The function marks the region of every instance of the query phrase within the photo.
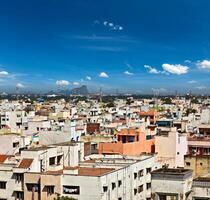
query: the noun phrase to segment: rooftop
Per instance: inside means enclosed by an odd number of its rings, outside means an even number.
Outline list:
[[[55,175],[64,174],[64,170],[76,170],[78,170],[78,174],[73,174],[71,175],[84,176],[91,176],[95,177],[102,176],[115,170],[116,169],[110,168],[100,168],[84,167],[66,167],[62,170],[54,171],[49,171],[45,174],[50,174]]]
[[[0,155],[0,162],[1,164],[5,162],[8,157],[9,159],[9,156],[7,155]]]
[[[154,173],[159,174],[163,174],[178,175],[183,174],[183,175],[187,173],[191,172],[191,170],[180,168],[175,168],[177,169],[171,168],[162,168],[158,169],[152,172],[152,174],[156,174]]]
[[[18,168],[21,168],[26,169],[30,167],[33,161],[33,159],[22,159],[22,160],[19,165]]]

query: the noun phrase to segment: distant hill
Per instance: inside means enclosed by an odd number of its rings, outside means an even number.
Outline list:
[[[60,95],[68,95],[66,96],[73,95],[81,95],[85,96],[89,94],[88,90],[86,85],[81,85],[83,86],[71,89],[64,89],[57,91],[58,92],[52,90],[47,93],[47,95],[51,95],[55,94]]]
[[[86,85],[82,85],[81,87],[74,88],[71,90],[71,94],[74,95],[84,95],[84,96],[89,94],[88,90]]]

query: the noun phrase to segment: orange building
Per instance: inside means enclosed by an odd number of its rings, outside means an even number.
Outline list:
[[[146,135],[146,133],[145,129],[141,128],[136,129],[134,128],[126,128],[128,129],[123,129],[116,135],[117,139],[117,142],[109,143],[111,142],[103,143],[99,143],[99,154],[113,154],[132,155],[139,155],[143,153],[154,153],[155,151],[154,138],[150,135]]]
[[[140,111],[139,114],[140,118],[149,118],[150,120],[150,124],[155,124],[158,119],[158,112],[155,110],[151,110],[146,112],[144,111]]]

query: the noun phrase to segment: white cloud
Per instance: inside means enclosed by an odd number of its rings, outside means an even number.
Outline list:
[[[158,74],[162,73],[162,72],[153,67],[148,65],[144,65],[145,68],[149,70],[147,71],[152,74]]]
[[[0,71],[0,77],[7,76],[10,74],[6,71]]]
[[[108,24],[107,20],[106,22],[105,20],[103,24],[105,25],[103,26],[105,26],[109,25]]]
[[[73,82],[73,84],[74,86],[78,86],[79,84],[79,82]]]
[[[192,61],[190,60],[186,60],[183,62],[188,63],[192,63]]]
[[[108,78],[109,77],[107,73],[103,72],[102,71],[99,75],[99,77],[106,78]]]
[[[196,89],[203,90],[207,88],[206,86],[197,86]]]
[[[16,86],[18,88],[24,88],[25,86],[21,83],[17,83]]]
[[[194,84],[198,82],[196,80],[192,80],[187,82],[190,84]]]
[[[205,60],[201,61],[197,61],[197,64],[195,64],[199,67],[197,68],[204,69],[210,69],[210,61],[208,60]]]
[[[188,73],[189,67],[178,64],[173,64],[175,65],[171,64],[163,64],[162,67],[164,70],[165,71],[169,73],[179,75]]]
[[[65,80],[57,80],[56,83],[57,86],[68,86],[70,84],[69,81]]]
[[[128,71],[125,71],[124,74],[129,75],[133,75],[135,74]]]
[[[105,26],[112,30],[121,31],[124,29],[123,27],[117,24],[115,24],[112,22],[104,21],[103,24]]]
[[[92,78],[90,76],[86,76],[86,79],[90,81]]]
[[[121,26],[120,25],[119,30],[123,30],[123,27]]]

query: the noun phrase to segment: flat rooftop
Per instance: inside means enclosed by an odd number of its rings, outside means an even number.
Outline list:
[[[51,148],[55,148],[56,147],[46,146],[42,146],[40,147],[36,147],[32,148],[34,147],[27,149],[22,150],[24,151],[40,151],[47,150]]]
[[[191,172],[191,170],[180,168],[175,168],[177,169],[171,168],[161,168],[159,169],[158,169],[152,172],[152,174],[163,174],[178,175],[183,174],[183,175],[187,173]]]
[[[51,175],[60,175],[65,174],[65,170],[78,170],[78,173],[74,174],[74,173],[68,175],[77,176],[88,176],[97,177],[102,176],[111,172],[115,170],[114,168],[100,168],[84,167],[65,167],[64,170],[53,171],[49,171],[45,173]]]

